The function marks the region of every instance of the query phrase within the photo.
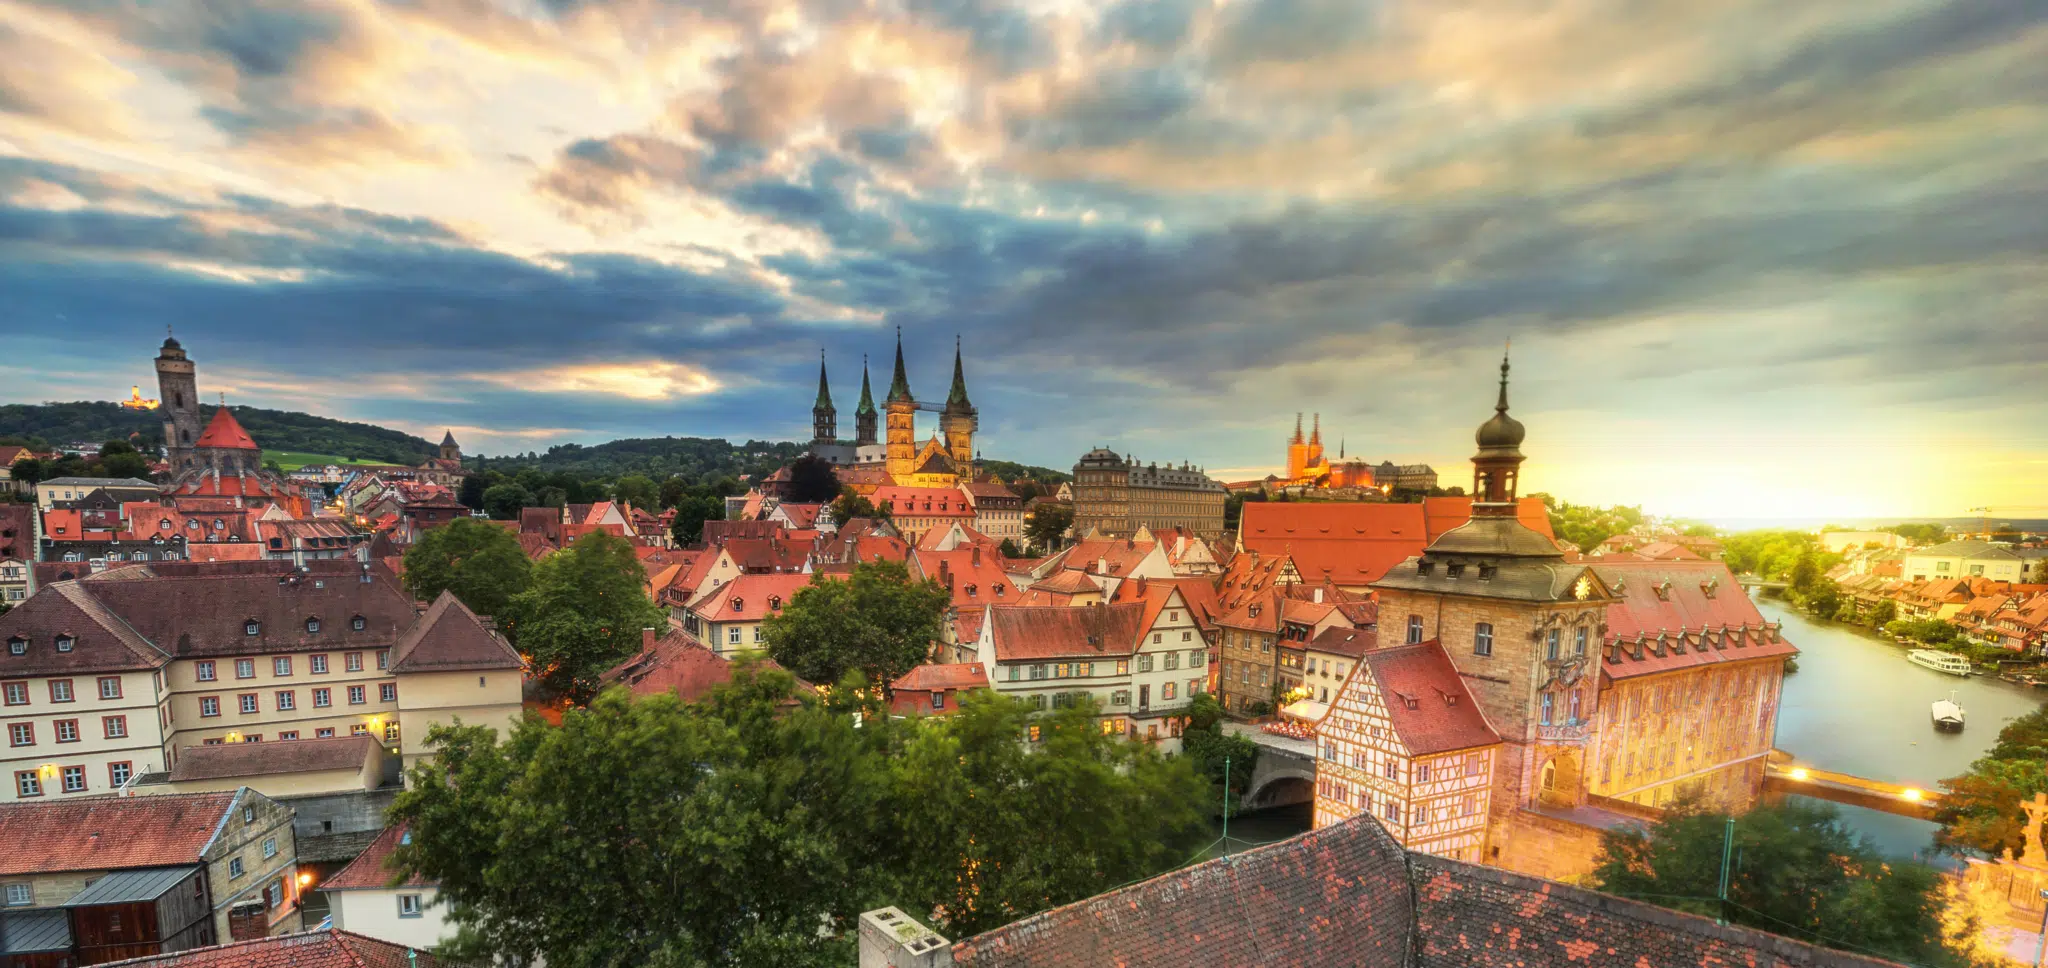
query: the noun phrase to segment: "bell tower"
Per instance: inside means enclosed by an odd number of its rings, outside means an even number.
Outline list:
[[[867,357],[864,353],[861,395],[856,412],[856,447],[871,446],[878,442],[877,429],[878,411],[872,398],[869,381]]]
[[[953,379],[947,402],[941,417],[941,427],[948,456],[963,480],[971,481],[974,476],[974,461],[973,436],[978,426],[978,413],[969,400],[965,384],[960,343],[956,335],[956,352]]]
[[[196,384],[195,365],[174,337],[168,335],[154,363],[159,382],[159,397],[164,423],[164,442],[172,476],[180,474],[195,464],[193,448],[202,431]]]
[[[1521,423],[1508,415],[1507,385],[1510,368],[1508,356],[1505,351],[1500,368],[1500,384],[1495,415],[1483,424],[1475,434],[1478,450],[1474,458],[1473,515],[1515,517],[1519,467],[1525,458],[1518,448],[1525,438],[1525,429]]]
[[[900,327],[898,331],[893,379],[885,401],[886,417],[886,471],[892,479],[907,481],[915,469],[918,450],[915,433],[915,416],[916,404],[909,387],[902,352]]]
[[[1289,442],[1287,458],[1287,472],[1286,476],[1289,481],[1299,480],[1305,475],[1308,462],[1307,458],[1308,448],[1302,429],[1302,414],[1298,412],[1295,431]]]
[[[813,409],[814,431],[814,444],[828,444],[836,441],[836,410],[831,402],[824,352],[821,347],[820,352],[820,370],[818,392]]]

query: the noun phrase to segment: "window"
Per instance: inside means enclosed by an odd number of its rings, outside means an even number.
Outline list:
[[[1387,820],[1397,823],[1399,823],[1401,818],[1401,812],[1400,805],[1390,800],[1384,806],[1384,813]]]
[[[388,668],[389,650],[380,650],[376,652],[376,667],[381,670]],[[755,641],[760,641],[759,629],[756,626],[755,633]]]
[[[67,793],[82,792],[87,789],[84,767],[80,766],[66,766],[61,769],[63,791]]]
[[[1092,669],[1092,664],[1083,662],[1075,664],[1075,675],[1079,677],[1087,677],[1091,675]]]
[[[1582,626],[1575,630],[1574,651],[1576,655],[1584,655],[1587,649],[1589,630]]]
[[[127,734],[125,715],[103,716],[103,730],[105,738],[125,738]]]
[[[333,727],[324,727],[322,728],[317,728],[315,734],[315,738],[332,738],[336,735]]]
[[[241,679],[255,678],[253,659],[238,659],[234,663],[236,678]]]
[[[1034,664],[1031,669],[1030,678],[1034,680],[1041,680],[1046,678],[1048,669],[1047,665],[1043,664]]]
[[[32,885],[25,883],[11,883],[6,885],[5,905],[11,907],[28,906],[33,904],[33,894]]]
[[[1191,631],[1184,631],[1181,634],[1181,641],[1186,642],[1191,641]]]
[[[1422,642],[1423,628],[1423,619],[1418,615],[1411,615],[1408,619],[1406,638],[1406,644],[1418,644]]]
[[[397,687],[395,683],[388,682],[380,684],[380,702],[395,702],[397,699]]]
[[[1414,771],[1415,777],[1415,782],[1420,783],[1428,782],[1430,778],[1430,766],[1427,764],[1417,764]]]
[[[1153,671],[1154,663],[1153,655],[1148,654],[1143,654],[1138,657],[1138,671],[1141,673],[1148,673]]]
[[[291,657],[278,657],[273,659],[273,675],[280,677],[290,676],[293,672]]]
[[[53,725],[57,743],[70,743],[77,742],[81,739],[77,719],[54,721]]]
[[[259,712],[259,703],[257,694],[240,694],[238,697],[239,711],[246,714]]]
[[[350,705],[359,705],[366,703],[366,692],[365,687],[359,685],[348,687],[348,700]]]
[[[1033,725],[1028,728],[1028,735],[1029,741],[1035,743],[1041,741],[1041,727],[1037,725]]]
[[[283,903],[285,895],[285,890],[282,878],[265,887],[264,895],[268,907],[274,909]]]
[[[21,722],[9,724],[9,747],[34,746],[34,723]]]
[[[1168,652],[1164,656],[1164,669],[1170,671],[1178,670],[1180,663],[1180,652]]]
[[[1384,772],[1386,777],[1390,779],[1399,779],[1399,765],[1396,759],[1390,757],[1385,761]]]
[[[260,634],[260,623],[250,620],[245,623],[245,636],[255,636]]]
[[[18,637],[9,639],[9,652],[13,655],[22,655],[26,654],[27,648],[27,640]]]
[[[314,674],[324,674],[328,672],[328,657],[324,654],[315,654],[309,657],[309,662],[310,672]]]
[[[230,858],[228,868],[230,879],[242,877],[244,873],[243,866],[241,859],[238,856],[237,858]]]
[[[67,653],[72,651],[75,643],[74,638],[67,635],[56,637],[55,643],[56,650],[61,653]]]
[[[103,699],[120,699],[123,694],[121,680],[118,676],[98,677],[99,696]]]
[[[310,634],[315,634],[320,631],[321,623],[317,618],[308,618],[305,623],[306,631]]]
[[[400,894],[398,898],[398,916],[402,918],[416,918],[421,916],[421,894]]]
[[[276,709],[280,711],[294,710],[296,706],[295,692],[291,690],[282,690],[275,693]]]
[[[1162,641],[1162,633],[1154,632],[1152,635],[1152,644],[1160,644]]]
[[[1071,669],[1068,663],[1059,663],[1055,665],[1054,678],[1066,678],[1070,676]]]
[[[1494,631],[1491,623],[1482,622],[1475,625],[1473,651],[1475,655],[1488,656],[1492,655]]]
[[[50,680],[51,702],[70,702],[74,700],[73,683],[68,679]]]
[[[277,846],[275,838],[265,838],[262,843],[262,856],[266,859],[274,857],[277,852]]]
[[[945,708],[945,696],[943,692],[938,691],[934,691],[931,696],[931,708],[935,710],[941,710]]]
[[[35,771],[21,771],[16,774],[18,795],[24,798],[41,796],[42,792],[39,779]]]
[[[218,697],[201,697],[199,701],[200,713],[203,717],[216,717],[220,715],[219,701]]]
[[[732,626],[728,628],[728,643],[735,645],[741,644],[742,629],[737,626]]]
[[[1569,702],[1570,722],[1576,723],[1581,721],[1580,712],[1580,695],[1575,692],[1570,695]]]
[[[358,672],[363,670],[363,655],[359,652],[345,653],[345,670],[349,672]]]
[[[356,616],[351,619],[351,629],[354,631],[363,631],[366,627],[366,620],[360,616]]]
[[[206,682],[215,681],[217,677],[215,663],[209,660],[195,662],[195,676],[197,681]]]
[[[1129,675],[1129,660],[1125,659],[1117,660],[1116,667],[1116,675]]]
[[[1548,659],[1555,660],[1560,658],[1561,652],[1561,630],[1553,628],[1547,631],[1546,640],[1546,654]]]
[[[1541,707],[1540,722],[1544,725],[1551,725],[1553,720],[1554,694],[1544,693],[1541,700]]]
[[[28,686],[26,682],[17,681],[4,683],[4,701],[4,705],[28,705]]]
[[[1172,700],[1176,698],[1177,683],[1169,681],[1163,684],[1162,689],[1162,700]]]
[[[331,706],[331,690],[325,687],[313,689],[313,703],[316,708],[322,708]]]
[[[300,739],[299,731],[293,730],[291,731],[281,731],[277,738],[282,741],[295,740]]]
[[[1008,666],[1008,681],[1019,681],[1020,675],[1020,667],[1015,665]]]

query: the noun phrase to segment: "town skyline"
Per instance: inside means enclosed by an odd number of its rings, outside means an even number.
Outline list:
[[[149,375],[115,348],[155,342],[174,325],[231,400],[376,423],[497,453],[660,434],[803,440],[821,345],[840,396],[856,397],[862,353],[880,369],[901,324],[917,392],[942,390],[954,335],[963,336],[989,454],[1063,469],[1092,445],[1249,479],[1280,467],[1295,411],[1322,412],[1326,433],[1365,459],[1461,466],[1503,342],[1515,339],[1515,409],[1547,445],[1528,467],[1532,487],[1569,500],[1705,518],[1947,516],[2037,501],[2048,445],[2035,374],[2048,359],[2038,146],[2048,121],[2035,102],[2039,6],[1822,1],[1789,22],[1770,6],[1733,0],[1672,10],[1590,0],[1530,21],[1514,6],[1176,0],[1105,7],[555,4],[524,8],[278,2],[236,10],[131,9],[6,2],[0,56],[30,66],[0,97],[0,290],[10,294],[0,401],[118,399]]]

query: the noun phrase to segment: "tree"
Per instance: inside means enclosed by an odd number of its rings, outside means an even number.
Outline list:
[[[535,504],[534,495],[526,488],[516,483],[506,483],[490,487],[482,493],[483,508],[493,519],[504,520],[516,519],[524,508]]]
[[[562,508],[570,501],[570,494],[568,490],[559,486],[550,485],[542,487],[536,494],[532,504],[545,507]]]
[[[457,500],[465,506],[477,510],[486,510],[484,497],[489,485],[486,478],[479,474],[468,474],[463,477],[459,485]]]
[[[661,508],[674,508],[689,492],[689,483],[682,477],[673,475],[663,479],[660,484],[658,495]]]
[[[1005,558],[1018,558],[1024,556],[1022,551],[1012,539],[1006,537],[998,544],[998,553]]]
[[[599,675],[629,656],[640,646],[642,629],[665,627],[666,616],[646,595],[646,575],[629,541],[602,531],[591,532],[534,565],[528,588],[512,598],[508,607],[510,640],[529,659],[531,676],[545,693],[581,702],[595,693]]]
[[[778,612],[761,623],[769,656],[796,675],[811,682],[834,683],[855,670],[882,689],[927,659],[932,645],[939,638],[950,595],[933,580],[911,581],[904,563],[879,561],[857,564],[846,581],[832,580],[819,573]]]
[[[1053,503],[1045,503],[1039,505],[1032,515],[1032,519],[1026,529],[1026,537],[1030,546],[1046,552],[1057,548],[1065,533],[1073,524],[1073,511],[1070,506]]]
[[[444,526],[426,531],[405,554],[404,585],[416,600],[431,601],[447,590],[479,615],[504,616],[511,600],[529,586],[531,563],[514,534],[501,527],[471,518],[458,518]]]
[[[672,540],[679,546],[695,545],[701,538],[704,522],[711,520],[722,520],[724,516],[724,500],[718,497],[693,495],[682,498],[675,506],[676,513],[671,526]]]
[[[11,470],[13,479],[24,484],[32,486],[46,479],[44,462],[37,458],[24,458],[17,461],[11,466]]]
[[[1895,602],[1889,599],[1884,599],[1874,606],[1868,618],[1868,623],[1874,628],[1882,628],[1897,618],[1897,607]]]
[[[128,452],[116,454],[105,458],[100,462],[101,474],[108,477],[123,478],[150,479],[150,461],[141,454],[134,452],[131,448]],[[281,473],[274,469],[272,473]]]
[[[969,694],[939,729],[914,730],[896,761],[897,800],[887,841],[916,862],[903,864],[898,902],[914,912],[934,911],[937,929],[955,938],[997,927],[1046,908],[1086,898],[1185,862],[1207,836],[1203,809],[1204,783],[1184,757],[1164,759],[1150,747],[1103,731],[1089,698],[1036,718],[1023,702],[983,690]]]
[[[1906,523],[1880,529],[1900,536],[1917,545],[1927,545],[1941,543],[1947,539],[1947,527],[1937,523]]]
[[[1941,877],[1929,866],[1911,861],[1887,860],[1867,841],[1853,835],[1830,806],[1793,802],[1758,807],[1737,819],[1726,917],[1732,922],[1841,949],[1872,952],[1897,960],[1926,963],[1943,954]],[[1722,913],[1716,900],[1728,814],[1682,806],[1648,828],[1625,827],[1602,833],[1602,852],[1591,879],[1600,890],[1711,918]]]
[[[1814,556],[1809,552],[1800,555],[1796,560],[1790,572],[1788,580],[1791,590],[1803,592],[1811,588],[1821,573]]]
[[[1210,794],[1202,801],[1234,816],[1238,813],[1257,762],[1259,747],[1245,736],[1223,733],[1222,726],[1227,717],[1225,709],[1212,693],[1197,694],[1190,706],[1188,726],[1182,731],[1183,754],[1210,783]]]
[[[785,500],[791,503],[824,503],[833,501],[840,494],[841,486],[832,464],[828,461],[813,454],[804,454],[789,465],[790,478],[787,488]]]
[[[658,506],[659,492],[654,482],[644,475],[634,474],[621,477],[614,484],[612,490],[613,499],[643,510],[650,510]]]
[[[890,508],[885,504],[878,507],[866,498],[854,491],[851,487],[846,487],[830,505],[831,514],[834,521],[842,524],[857,517],[864,518],[879,518],[885,520],[890,518]]]
[[[1936,835],[1936,844],[1945,850],[1959,854],[1971,849],[1995,857],[2010,848],[2016,856],[2024,849],[2023,836],[2025,817],[2018,804],[2048,789],[2048,704],[2013,720],[2001,728],[1996,745],[1973,763],[1966,773],[1941,781],[1945,791],[1933,818],[1944,827]]]

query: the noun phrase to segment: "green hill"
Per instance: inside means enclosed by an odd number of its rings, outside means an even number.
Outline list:
[[[230,410],[247,431],[268,450],[339,456],[362,461],[414,464],[435,453],[435,448],[422,438],[370,424],[336,420],[304,413],[233,405]],[[0,405],[0,437],[23,438],[35,446],[61,445],[73,441],[101,441],[134,437],[139,449],[152,454],[162,444],[162,412],[124,409],[115,403],[102,401]]]

